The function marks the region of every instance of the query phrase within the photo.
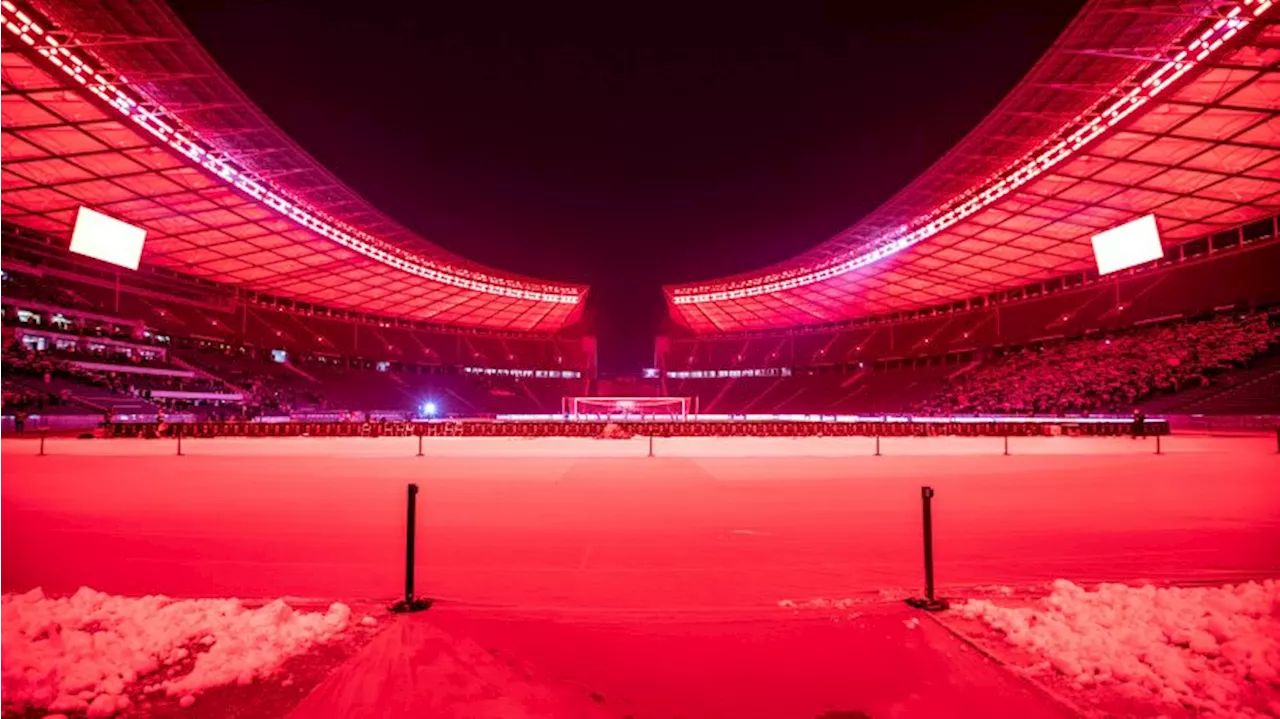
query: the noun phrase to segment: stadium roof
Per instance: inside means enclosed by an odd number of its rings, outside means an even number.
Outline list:
[[[0,4],[3,133],[0,207],[6,222],[68,236],[77,206],[85,205],[148,228],[143,263],[168,267],[247,289],[349,310],[407,317],[439,324],[523,331],[554,332],[578,319],[588,291],[584,286],[547,282],[481,267],[449,253],[391,220],[339,181],[287,137],[230,81],[161,0],[3,0]]]
[[[1207,3],[1200,0],[1092,0],[1033,68],[990,115],[920,177],[864,219],[816,248],[770,268],[721,280],[664,288],[670,313],[677,322],[699,332],[729,332],[821,324],[942,304],[1091,268],[1091,236],[1101,230],[1153,212],[1165,241],[1191,239],[1275,214],[1280,201],[1280,34],[1271,0]]]

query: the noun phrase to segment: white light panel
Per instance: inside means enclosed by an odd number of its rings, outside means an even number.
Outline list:
[[[1099,274],[1104,275],[1162,258],[1164,253],[1154,215],[1148,215],[1093,236],[1091,241]]]
[[[69,251],[133,270],[137,270],[146,234],[146,229],[119,220],[85,207],[79,207],[77,214]]]

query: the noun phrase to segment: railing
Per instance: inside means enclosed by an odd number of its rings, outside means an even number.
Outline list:
[[[477,420],[412,421],[218,422],[210,421],[113,423],[105,429],[109,437],[175,437],[180,433],[188,438],[251,437],[611,437],[648,436],[665,437],[915,437],[953,436],[966,437],[1123,436],[1138,432],[1156,436],[1169,433],[1169,425],[1161,419],[1148,420],[1140,428],[1130,421],[1106,421],[1014,422],[984,418],[932,418],[928,421],[895,421],[891,418],[850,422],[802,421],[599,421],[509,421]]]
[[[1192,414],[1188,415],[1166,415],[1172,429],[1181,433],[1194,432],[1254,432],[1280,429],[1280,415],[1270,414],[1238,415],[1209,415]]]

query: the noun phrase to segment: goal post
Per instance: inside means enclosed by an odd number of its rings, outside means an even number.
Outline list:
[[[691,401],[689,397],[564,397],[563,412],[572,418],[591,419],[655,419],[660,420],[685,419],[689,413]]]

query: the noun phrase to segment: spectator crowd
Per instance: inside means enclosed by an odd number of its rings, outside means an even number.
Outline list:
[[[159,404],[165,404],[175,409],[188,406],[190,402],[157,400],[152,393],[158,390],[196,392],[224,392],[227,388],[219,382],[206,378],[91,369],[76,366],[75,360],[91,361],[125,367],[168,367],[163,361],[106,351],[50,350],[33,351],[14,341],[3,352],[3,370],[5,377],[3,407],[6,412],[22,411],[31,412],[73,403],[73,390],[77,387],[90,387]]]
[[[1068,340],[1009,352],[954,379],[946,391],[917,408],[919,414],[1081,414],[1093,412],[1129,412],[1140,402],[1155,395],[1208,384],[1221,372],[1246,366],[1252,359],[1271,349],[1280,337],[1280,332],[1265,313],[1222,315],[1208,319],[1141,328],[1112,336]]]
[[[298,369],[273,361],[269,354],[238,348],[196,351],[186,359],[223,380],[152,373],[146,370],[179,370],[192,366],[182,362],[172,363],[159,354],[109,343],[32,351],[16,340],[5,347],[4,358],[4,411],[42,412],[46,407],[72,403],[78,386],[107,389],[110,393],[204,416],[286,415],[335,407],[369,409],[350,402],[331,402],[327,392],[343,389],[346,396],[373,396],[375,390],[394,397],[427,396],[428,385],[449,396],[456,406],[468,405],[472,395],[485,401],[554,406],[561,395],[583,389],[558,382],[546,386],[547,396],[536,395],[534,385],[500,377],[444,374],[411,384],[390,374],[340,363],[307,365]],[[951,378],[943,392],[911,409],[915,415],[1128,413],[1153,396],[1218,382],[1221,374],[1244,367],[1260,355],[1272,351],[1280,337],[1276,321],[1264,313],[1249,313],[1139,327],[1105,336],[1066,339],[1000,352]],[[242,389],[243,399],[228,404],[204,400],[159,400],[152,395],[158,390],[218,393]],[[76,362],[98,362],[104,369],[87,370]],[[914,401],[897,397],[905,409]]]
[[[64,386],[53,387],[51,383],[56,378],[98,385],[101,380],[97,373],[79,370],[64,361],[28,351],[19,344],[14,343],[4,351],[2,369],[4,376],[2,406],[5,414],[41,412],[50,409],[74,404],[71,390]]]

